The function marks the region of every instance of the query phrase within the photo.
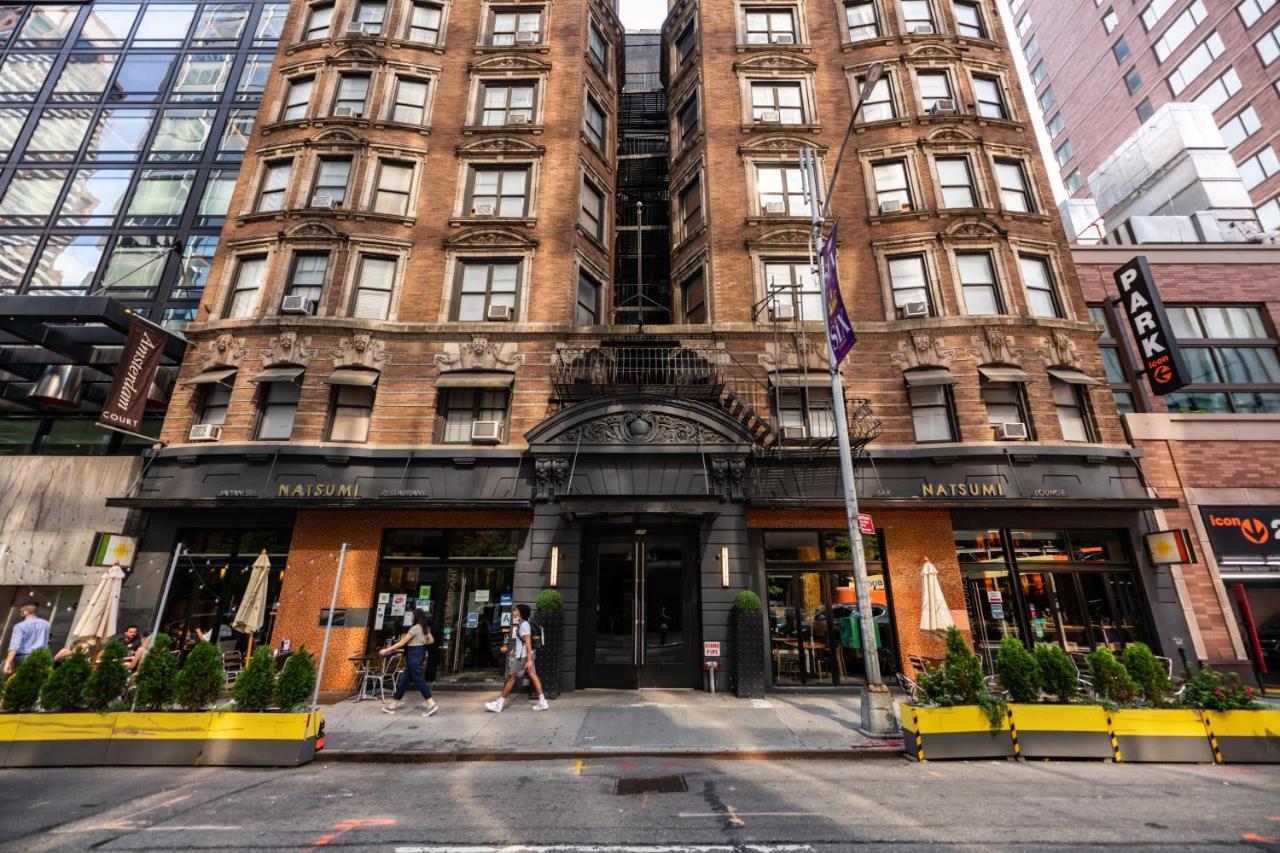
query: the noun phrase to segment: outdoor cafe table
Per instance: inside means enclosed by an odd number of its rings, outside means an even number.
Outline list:
[[[375,651],[371,654],[354,655],[348,658],[349,661],[356,664],[359,687],[354,693],[353,702],[359,702],[370,697],[367,691],[368,678],[375,674],[375,670],[380,670],[383,664],[384,657]],[[398,650],[391,655],[387,656],[384,660],[392,660],[402,653]]]

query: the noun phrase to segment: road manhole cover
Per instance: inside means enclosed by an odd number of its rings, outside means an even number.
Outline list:
[[[617,779],[615,787],[614,795],[632,795],[648,793],[680,793],[688,790],[684,777],[679,775],[670,776],[629,778]]]

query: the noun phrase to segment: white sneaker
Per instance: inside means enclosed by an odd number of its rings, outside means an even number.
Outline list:
[[[549,705],[545,697],[540,697],[538,701],[532,706],[532,710],[537,711],[544,711],[549,710]]]
[[[503,709],[504,704],[502,699],[500,698],[485,703],[486,710],[495,713],[500,713]]]

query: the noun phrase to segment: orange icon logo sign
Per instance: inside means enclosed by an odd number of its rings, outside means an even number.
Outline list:
[[[1255,518],[1247,518],[1242,520],[1240,530],[1243,536],[1250,542],[1256,545],[1262,545],[1268,540],[1269,534],[1265,525],[1259,520]]]
[[[1167,365],[1159,365],[1153,372],[1154,379],[1161,384],[1171,381],[1172,377],[1172,369]]]

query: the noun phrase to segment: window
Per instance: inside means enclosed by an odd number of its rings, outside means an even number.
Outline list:
[[[425,44],[440,44],[442,17],[442,8],[436,5],[425,3],[413,3],[409,24],[408,37],[409,41]]]
[[[1055,159],[1059,166],[1063,167],[1070,161],[1073,156],[1073,148],[1069,139],[1065,139],[1054,150]]]
[[[603,109],[592,96],[588,95],[586,99],[586,107],[584,111],[584,123],[583,130],[588,139],[598,150],[603,151],[605,147],[606,121]]]
[[[311,198],[313,207],[318,205],[317,200],[327,196],[336,206],[345,202],[352,161],[348,158],[323,158],[319,161]]]
[[[118,238],[110,256],[102,278],[104,287],[121,290],[151,291],[160,284],[166,261],[174,247],[173,239],[168,237],[126,236]]]
[[[206,386],[201,398],[201,409],[197,420],[197,424],[204,425],[221,426],[225,421],[229,406],[232,388],[222,383],[211,383]]]
[[[1084,398],[1083,386],[1071,384],[1053,377],[1051,381],[1052,393],[1064,441],[1086,442],[1091,440],[1089,419],[1087,413],[1087,405]]]
[[[300,384],[296,381],[272,381],[262,383],[259,398],[258,420],[255,437],[259,440],[288,440],[291,435],[300,395]]]
[[[48,239],[37,263],[27,290],[26,294],[54,293],[58,294],[87,293],[94,281],[94,274],[105,251],[108,241],[107,237],[52,235]]]
[[[758,122],[777,122],[783,124],[803,124],[805,119],[802,97],[801,84],[797,82],[752,82],[751,87],[752,119]]]
[[[1085,186],[1085,182],[1079,170],[1075,169],[1063,179],[1068,192],[1075,193]]]
[[[912,208],[910,191],[905,160],[894,160],[872,164],[872,175],[875,192],[876,206],[879,212],[892,212],[899,209],[908,210]]]
[[[1248,106],[1225,123],[1221,128],[1224,141],[1228,149],[1234,148],[1261,129],[1261,125],[1255,110],[1252,106]]]
[[[1013,161],[996,160],[995,165],[997,180],[1000,189],[1002,206],[1008,211],[1019,212],[1034,212],[1034,207],[1023,167],[1020,163]]]
[[[942,206],[946,208],[973,208],[978,207],[977,199],[968,157],[948,157],[935,159],[942,197]]]
[[[601,310],[601,284],[584,270],[580,270],[576,294],[575,323],[579,325],[594,325],[600,322]]]
[[[680,224],[680,239],[686,238],[702,225],[703,219],[701,186],[700,177],[695,175],[681,190],[678,197]]]
[[[383,31],[387,8],[386,0],[360,0],[356,8],[356,13],[352,21],[363,24],[365,33],[369,35],[380,35]]]
[[[781,430],[803,430],[804,438],[815,439],[835,437],[834,409],[830,387],[778,388],[776,392],[777,422]]]
[[[15,172],[0,202],[0,217],[16,219],[11,224],[33,224],[40,224],[53,213],[58,198],[69,176],[69,172],[61,170],[22,169]]]
[[[688,145],[698,130],[699,124],[698,95],[696,92],[689,97],[681,107],[677,115],[677,123],[681,147]]]
[[[1016,382],[1000,382],[988,381],[984,379],[981,384],[981,394],[987,412],[988,422],[993,428],[1003,424],[1022,424],[1028,427],[1029,434],[1030,421],[1026,405],[1023,384]]]
[[[236,100],[256,101],[261,98],[271,71],[272,59],[271,54],[253,54],[246,58],[245,63],[235,94]]]
[[[697,46],[697,34],[694,21],[692,17],[677,37],[675,43],[679,66],[681,70],[688,64]]]
[[[1025,37],[1027,33],[1030,29],[1033,23],[1032,15],[1028,12],[1016,21],[1015,27],[1019,37]]]
[[[310,102],[314,86],[314,77],[309,77],[293,79],[289,84],[281,117],[281,121],[289,121],[305,119],[308,115]]]
[[[1280,25],[1277,25],[1255,43],[1255,47],[1264,65],[1269,65],[1280,56]]]
[[[320,300],[329,261],[329,254],[322,252],[299,252],[294,255],[286,287],[286,296],[301,297],[318,304]]]
[[[1259,20],[1264,13],[1274,6],[1277,0],[1245,0],[1236,8],[1246,28],[1250,27]]]
[[[944,378],[946,382],[931,384],[939,378],[931,375],[913,378],[913,373],[908,371],[905,375],[908,388],[908,399],[916,441],[920,443],[947,442],[955,440],[955,432],[952,399],[949,383],[951,379],[948,373]],[[919,375],[935,371],[917,371]],[[927,378],[928,384],[920,381]]]
[[[783,311],[798,320],[814,321],[824,318],[822,292],[821,287],[807,259],[767,260],[763,263],[764,283],[769,300],[769,306],[775,319],[783,319],[787,314],[778,312],[778,306],[784,306]]]
[[[1065,123],[1060,113],[1055,113],[1046,123],[1046,129],[1051,139],[1060,134],[1065,128]]]
[[[229,209],[237,178],[237,173],[230,170],[217,170],[209,173],[198,209],[201,224],[213,224],[220,223],[227,213]]]
[[[702,271],[700,270],[682,280],[680,287],[681,315],[684,322],[690,324],[702,324],[708,321],[705,283]]]
[[[11,155],[16,140],[30,113],[29,109],[0,109],[0,159],[4,159]],[[111,110],[105,113],[110,114]]]
[[[1143,24],[1147,31],[1151,31],[1159,21],[1175,4],[1178,0],[1154,0],[1145,7],[1140,16]]]
[[[249,7],[245,5],[235,4],[210,4],[205,6],[201,16],[197,21],[193,35],[193,41],[207,43],[224,43],[233,44],[239,40],[247,24]]]
[[[340,74],[333,104],[332,115],[361,117],[364,113],[370,82],[370,76],[363,74]]]
[[[925,34],[936,32],[929,0],[900,0],[900,7],[903,19],[905,33]]]
[[[1206,19],[1207,13],[1203,0],[1196,0],[1169,25],[1161,36],[1154,44],[1153,49],[1159,62],[1164,62],[1194,31],[1198,25]]]
[[[1256,211],[1258,218],[1264,230],[1280,230],[1280,199],[1272,198],[1257,208]]]
[[[1059,317],[1063,316],[1049,264],[1047,259],[1023,255],[1019,257],[1019,266],[1027,295],[1029,314],[1038,317]]]
[[[468,444],[472,442],[472,428],[475,423],[481,421],[494,421],[506,424],[508,389],[457,388],[441,389],[441,443]]]
[[[609,43],[594,21],[590,21],[588,32],[588,55],[596,65],[607,77],[608,71]]]
[[[243,152],[247,150],[248,142],[254,126],[256,110],[244,109],[237,109],[230,111],[223,133],[218,145],[219,159],[228,160],[237,160],[241,159]]]
[[[1180,95],[1212,62],[1223,54],[1225,47],[1220,35],[1216,31],[1194,49],[1175,69],[1168,79],[1169,86],[1175,96]]]
[[[746,42],[750,44],[768,44],[775,43],[792,44],[796,42],[794,10],[790,7],[766,7],[745,9],[745,20]]]
[[[304,40],[322,39],[328,36],[331,28],[334,8],[331,4],[313,6],[307,15],[304,33]]]
[[[111,54],[72,54],[68,59],[53,89],[53,94],[77,95],[88,94],[99,95],[104,92],[119,57]]]
[[[579,224],[587,234],[598,240],[604,240],[605,201],[603,192],[590,181],[585,178],[582,183],[581,190]]]
[[[413,163],[398,161],[381,160],[379,164],[374,192],[373,208],[375,212],[401,216],[409,216],[409,207],[414,171]]]
[[[34,7],[22,29],[18,34],[18,40],[22,42],[34,41],[45,42],[52,46],[65,40],[76,19],[79,9],[72,5],[46,5]]]
[[[519,44],[538,44],[542,42],[541,9],[529,9],[521,10],[494,10],[492,14],[488,44],[492,46],[509,46]]]
[[[187,54],[178,71],[173,89],[175,99],[191,101],[218,101],[221,96],[229,77],[233,59],[232,54]]]
[[[1131,55],[1131,50],[1125,38],[1123,36],[1113,44],[1111,49],[1114,58],[1118,65],[1122,63]]]
[[[289,6],[288,2],[270,3],[263,7],[262,13],[254,32],[254,44],[275,45],[283,35],[284,26]]]
[[[534,112],[534,85],[530,83],[500,84],[484,84],[481,112],[481,124],[485,126],[500,126],[510,124],[529,124],[533,122]]]
[[[5,57],[0,67],[0,92],[6,100],[34,101],[42,88],[53,64],[53,57],[49,55],[11,54]]]
[[[352,313],[353,318],[383,320],[389,317],[393,290],[397,271],[397,262],[395,258],[374,256],[361,256],[358,265]]]
[[[892,97],[891,86],[888,76],[884,75],[877,80],[870,93],[863,103],[860,113],[860,118],[863,123],[888,120],[896,117],[895,105]],[[856,89],[859,94],[867,79],[863,76],[855,79]]]
[[[1257,306],[1237,305],[1198,305],[1194,306],[1167,306],[1168,316],[1191,373],[1192,387],[1166,396],[1164,401],[1170,411],[1213,411],[1247,413],[1280,413],[1280,350],[1269,332],[1263,312]]]
[[[1273,149],[1268,146],[1261,151],[1245,160],[1239,164],[1239,173],[1247,189],[1251,189],[1263,183],[1266,179],[1280,171],[1280,161]]]
[[[523,166],[513,167],[472,167],[468,209],[471,216],[525,217],[528,210],[529,169]]]
[[[241,258],[237,265],[226,314],[227,318],[236,318],[252,316],[256,307],[266,268],[266,257],[261,257]]]
[[[1147,121],[1154,113],[1154,108],[1151,103],[1149,98],[1144,98],[1138,105],[1135,110],[1138,117],[1141,122]]]
[[[912,255],[888,259],[888,268],[894,309],[900,309],[910,305],[923,305],[931,317],[934,313],[924,255]]]
[[[428,91],[428,82],[422,79],[407,77],[397,77],[392,106],[391,121],[422,126],[425,122],[425,113]]]
[[[1041,58],[1031,70],[1030,75],[1034,85],[1037,86],[1044,80],[1047,75],[1047,65],[1046,60]]]
[[[758,165],[756,169],[757,201],[760,213],[767,215],[810,216],[810,209],[806,201],[799,167]]]
[[[881,33],[875,7],[873,0],[857,0],[845,3],[845,15],[849,42],[879,37]]]
[[[198,159],[205,146],[217,114],[212,110],[164,110],[151,146],[150,160],[191,160]]]
[[[1008,110],[1004,99],[1002,86],[999,78],[977,75],[973,75],[973,82],[979,115],[990,118],[1005,119],[1009,117]]]
[[[1037,36],[1033,34],[1026,42],[1023,46],[1023,54],[1029,63],[1038,54],[1039,48]]]
[[[506,306],[514,317],[517,304],[517,296],[521,264],[517,261],[487,261],[467,259],[459,263],[459,288],[455,300],[453,321],[486,321],[490,314],[490,308]]]
[[[1133,94],[1142,86],[1142,80],[1136,65],[1126,72],[1123,79],[1128,93]]]
[[[1118,17],[1113,9],[1109,9],[1103,14],[1102,21],[1106,35],[1111,33],[1118,27]]]
[[[329,441],[363,442],[367,441],[376,391],[375,386],[349,385],[334,385],[332,399],[328,437]]]
[[[971,0],[955,0],[953,6],[958,34],[965,37],[982,39],[988,37],[986,31],[979,5]]]
[[[254,210],[258,212],[268,212],[281,210],[284,205],[292,164],[291,160],[268,162],[265,167],[259,189],[257,201]]]
[[[922,108],[926,113],[933,112],[939,101],[953,101],[952,92],[948,75],[945,71],[919,71],[917,75],[917,79]]]
[[[1103,330],[1099,336],[1099,345],[1105,371],[1117,409],[1122,413],[1132,413],[1136,411],[1134,396],[1129,386],[1129,380],[1112,328],[1107,308],[1102,305],[1090,305],[1088,309],[1091,320],[1102,326]]]
[[[184,209],[196,175],[195,170],[144,170],[141,176],[126,214],[125,226],[175,226]]]
[[[997,314],[1003,313],[999,290],[995,277],[991,254],[984,252],[956,254],[958,275],[961,282],[962,300],[965,313],[970,315]]]
[[[148,5],[134,37],[134,45],[149,47],[169,46],[174,47],[181,45],[185,39],[193,21],[195,11],[194,7],[184,8],[175,4],[157,4]]]
[[[1194,98],[1194,102],[1215,112],[1237,93],[1241,90],[1242,84],[1234,67],[1228,67],[1225,71],[1204,89],[1199,95]]]
[[[70,159],[74,153],[79,150],[91,121],[92,111],[83,109],[46,109],[40,115],[26,147],[25,159],[34,160],[57,159],[61,160]],[[55,153],[64,156],[53,157]]]
[[[1038,97],[1037,99],[1042,111],[1047,112],[1056,102],[1056,94],[1051,84],[1045,87],[1045,89]]]

